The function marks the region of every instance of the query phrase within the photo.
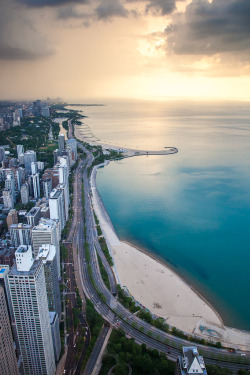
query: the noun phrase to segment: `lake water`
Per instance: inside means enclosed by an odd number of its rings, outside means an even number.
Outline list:
[[[110,143],[133,148],[155,150],[170,146],[178,147],[179,152],[174,155],[162,156],[136,157],[114,162],[98,172],[97,183],[99,191],[119,237],[149,251],[165,260],[168,264],[206,297],[216,308],[227,325],[250,330],[250,151],[250,104],[238,102],[185,102],[173,101],[129,101],[106,103],[106,106],[80,108],[90,117],[84,120],[96,137]]]

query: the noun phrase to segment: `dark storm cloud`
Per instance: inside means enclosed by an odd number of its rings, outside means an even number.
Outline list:
[[[177,54],[189,54],[212,55],[217,53],[230,52],[237,52],[250,50],[250,1],[242,0],[214,0],[211,3],[206,0],[193,0],[186,9],[185,16],[181,21],[167,27],[165,32],[168,48]]]
[[[64,5],[75,3],[82,4],[88,4],[89,2],[89,0],[16,0],[20,3],[26,5],[30,7],[35,7],[39,8],[47,6],[52,6],[50,7]]]
[[[119,0],[103,0],[98,6],[95,10],[97,17],[101,20],[109,19],[113,17],[127,17],[129,13]]]
[[[0,59],[5,60],[31,60],[47,56],[53,54],[54,52],[45,37],[36,29],[34,20],[27,16],[25,11],[15,5],[17,4],[10,0],[8,2],[1,4],[0,21]]]
[[[150,12],[156,15],[159,14],[164,16],[165,15],[171,14],[176,8],[176,1],[174,0],[151,0],[146,6],[146,12]]]
[[[63,19],[67,19],[71,18],[82,19],[89,18],[89,15],[85,13],[79,11],[75,8],[71,6],[67,6],[69,7],[63,7],[59,9],[57,14],[58,18]]]

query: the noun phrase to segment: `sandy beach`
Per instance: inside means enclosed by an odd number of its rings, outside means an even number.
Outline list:
[[[220,316],[214,307],[207,301],[192,287],[169,267],[152,256],[124,241],[120,241],[116,233],[98,192],[96,186],[96,176],[99,166],[94,166],[90,179],[92,195],[92,203],[100,224],[110,252],[114,260],[114,271],[118,283],[137,301],[144,307],[148,309],[151,313],[164,318],[168,324],[177,328],[188,334],[192,334],[205,339],[216,342],[221,341],[223,345],[246,350],[250,350],[250,333],[225,326]],[[112,148],[111,144],[110,146],[105,145],[104,149]],[[84,141],[89,141],[80,136],[75,134]]]

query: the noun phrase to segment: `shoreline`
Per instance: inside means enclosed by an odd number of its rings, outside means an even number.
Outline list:
[[[99,167],[107,165],[107,163],[94,166],[90,178],[90,182],[92,194],[92,204],[99,221],[101,228],[109,249],[114,261],[114,272],[121,286],[126,288],[136,301],[146,308],[153,314],[157,316],[162,316],[171,326],[175,326],[187,334],[194,334],[198,322],[202,319],[208,323],[212,323],[224,328],[224,326],[221,316],[211,304],[185,280],[177,273],[165,263],[146,251],[119,239],[116,233],[110,218],[104,206],[96,186],[96,175]],[[167,294],[162,286],[166,284],[170,290]],[[157,291],[161,295],[158,302],[156,295]],[[151,288],[152,292],[148,293]]]
[[[129,245],[133,247],[138,251],[143,253],[154,260],[159,263],[163,266],[167,268],[183,281],[193,292],[197,294],[197,296],[203,300],[206,304],[210,306],[210,307],[214,312],[217,316],[220,321],[222,326],[224,326],[224,323],[222,318],[219,313],[212,304],[193,286],[182,276],[177,273],[167,262],[153,254],[149,251],[141,248],[135,245],[134,245],[127,241],[123,241],[121,242],[126,243]]]
[[[127,288],[126,283],[130,284],[129,289],[134,299],[153,314],[157,316],[162,316],[170,326],[174,326],[188,335],[215,343],[219,341],[226,347],[230,347],[241,350],[250,350],[250,332],[225,326],[220,315],[209,301],[166,263],[146,251],[119,239],[97,189],[96,184],[96,175],[99,167],[109,164],[108,160],[105,163],[95,166],[91,172],[90,181],[92,196],[92,204],[97,216],[110,253],[114,261],[113,270],[119,284],[123,287]],[[111,145],[103,144],[100,142],[90,141],[77,132],[75,127],[75,136],[85,142],[91,145],[101,145],[104,149],[111,149]],[[160,299],[160,303],[164,303],[167,306],[167,315],[161,312],[166,312],[160,305],[161,313],[156,314],[154,310],[159,308],[159,303],[151,303],[155,296]],[[153,151],[152,154],[165,155],[179,152],[171,146],[171,152]],[[141,155],[138,150],[124,157],[129,157]],[[198,309],[198,313],[190,313],[190,303],[193,308]],[[162,294],[162,289],[167,286],[168,294]],[[112,148],[118,151],[124,148],[116,146]],[[176,292],[177,288],[180,291],[178,296]],[[159,276],[159,271],[165,277]],[[148,282],[148,275],[152,276]],[[145,273],[146,268],[148,274]]]

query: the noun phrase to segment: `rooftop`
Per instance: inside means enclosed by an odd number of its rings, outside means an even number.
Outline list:
[[[29,271],[19,271],[17,270],[17,266],[18,265],[14,264],[9,273],[10,276],[21,276],[26,277],[24,276],[34,277],[41,263],[41,261],[39,260],[35,260],[32,265]]]
[[[37,214],[40,210],[40,207],[34,207],[28,212],[27,216],[33,216]]]

